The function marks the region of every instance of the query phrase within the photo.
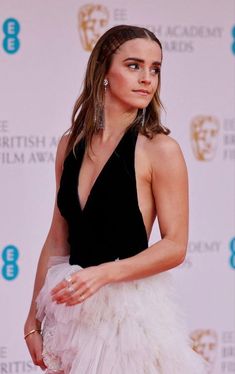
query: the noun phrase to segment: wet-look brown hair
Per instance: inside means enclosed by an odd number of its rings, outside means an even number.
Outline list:
[[[90,144],[93,135],[96,130],[95,122],[96,108],[104,102],[104,87],[103,82],[108,72],[112,62],[112,58],[121,45],[130,40],[138,38],[150,39],[157,43],[162,50],[162,46],[155,34],[145,28],[134,26],[124,25],[120,25],[111,28],[103,34],[97,42],[89,58],[85,76],[83,89],[75,104],[72,115],[72,124],[69,133],[69,139],[66,153],[68,154],[76,144],[81,135],[85,137],[87,144]],[[141,127],[142,115],[142,109],[139,109],[136,117],[130,126],[137,128],[139,132],[150,138],[157,133],[169,134],[170,130],[161,124],[160,114],[163,107],[159,96],[161,79],[159,71],[159,80],[158,87],[151,101],[146,109],[145,120],[145,125]]]

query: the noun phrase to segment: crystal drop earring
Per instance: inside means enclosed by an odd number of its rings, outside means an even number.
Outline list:
[[[97,130],[102,129],[104,129],[104,108],[102,103],[98,103],[95,107],[95,115],[94,120],[95,126]]]
[[[104,110],[104,105],[103,103],[99,103],[96,105],[95,112],[95,116],[94,120],[95,126],[97,130],[102,129],[104,129],[105,125]],[[105,93],[107,89],[107,87],[109,83],[107,78],[105,78],[103,82],[104,90]]]
[[[142,129],[145,125],[145,120],[146,108],[143,108],[142,112],[141,125]]]

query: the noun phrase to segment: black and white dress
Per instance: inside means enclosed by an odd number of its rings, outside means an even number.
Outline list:
[[[94,183],[85,206],[81,209],[78,193],[78,178],[85,150],[85,143],[83,139],[77,144],[75,154],[71,151],[65,160],[57,201],[61,213],[68,223],[69,233],[70,257],[52,257],[44,285],[37,299],[37,318],[44,322],[43,333],[43,358],[48,367],[47,373],[74,374],[201,374],[205,373],[204,363],[199,355],[192,350],[184,323],[184,319],[174,301],[175,294],[169,271],[139,280],[108,284],[82,303],[68,307],[51,301],[50,290],[72,271],[79,271],[83,268],[107,262],[120,260],[134,255],[148,247],[148,239],[142,215],[138,204],[134,163],[135,148],[138,133],[129,127],[123,136]]]

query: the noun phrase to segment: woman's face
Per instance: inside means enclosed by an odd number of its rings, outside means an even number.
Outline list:
[[[109,70],[106,76],[109,82],[109,83],[106,93],[106,102],[119,105],[123,110],[129,110],[147,107],[157,89],[159,80],[159,76],[162,54],[159,45],[155,42],[149,39],[135,38],[137,39],[130,40],[121,45],[117,52],[113,55],[113,59]]]

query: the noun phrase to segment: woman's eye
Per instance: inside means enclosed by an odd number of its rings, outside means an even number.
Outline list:
[[[141,68],[139,64],[137,63],[130,63],[132,64],[128,64],[128,68],[130,68],[132,70],[139,70]],[[156,75],[158,75],[160,72],[160,68],[158,67],[154,67],[150,69],[151,74]]]
[[[133,64],[129,64],[128,67],[133,70],[137,70],[139,67],[139,65],[135,63],[131,63]]]
[[[157,68],[154,68],[150,71],[154,73],[152,74],[158,75],[160,72],[160,68],[156,67]]]

